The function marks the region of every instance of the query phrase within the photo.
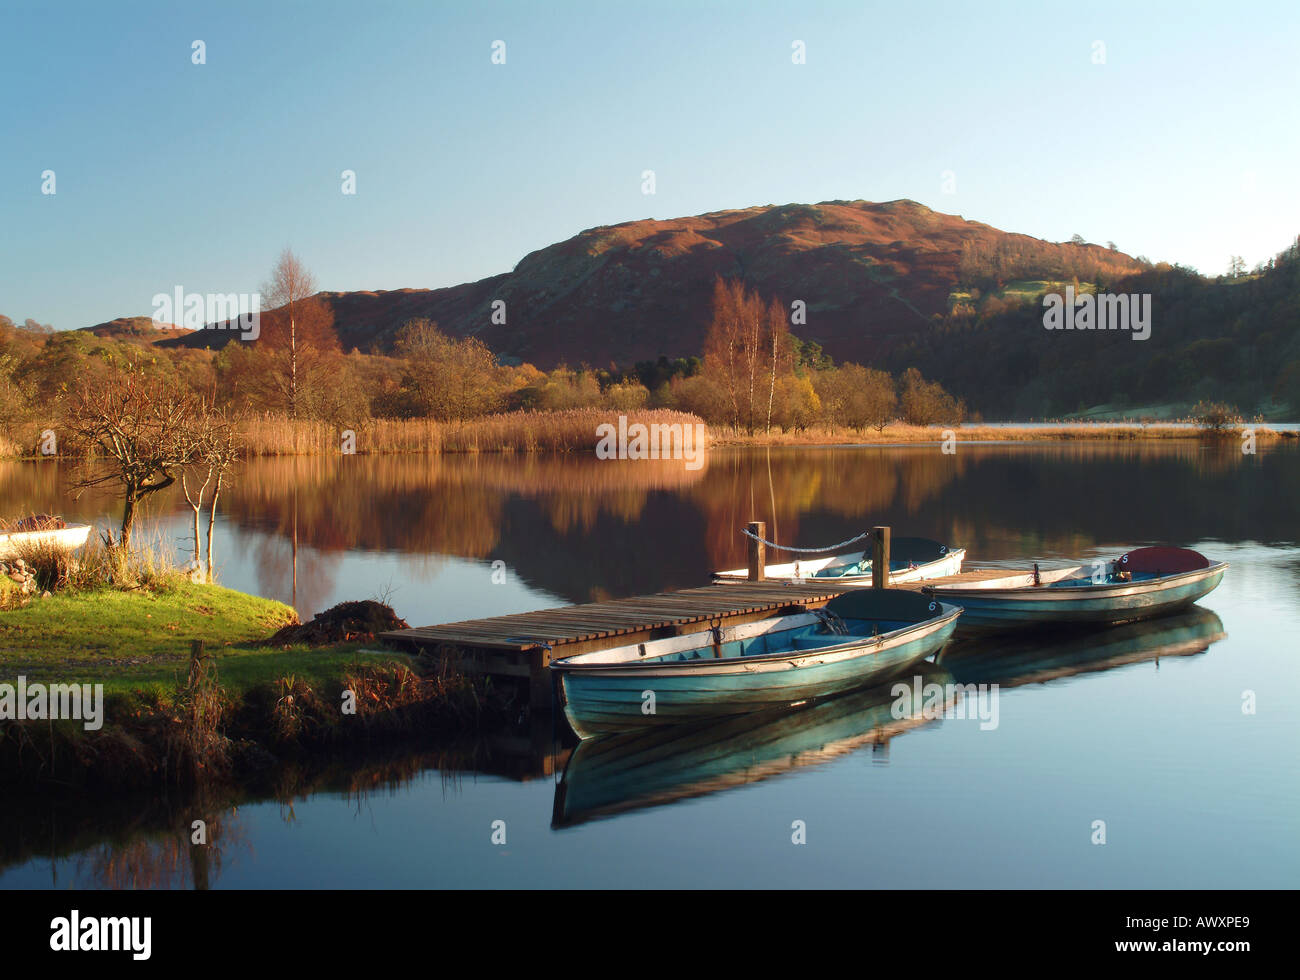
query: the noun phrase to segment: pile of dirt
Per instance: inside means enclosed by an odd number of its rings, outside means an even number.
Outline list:
[[[269,642],[273,645],[287,645],[303,643],[311,645],[321,645],[354,640],[371,640],[380,632],[409,628],[408,623],[397,616],[391,606],[372,600],[344,602],[318,614],[307,623],[285,626],[272,636]]]

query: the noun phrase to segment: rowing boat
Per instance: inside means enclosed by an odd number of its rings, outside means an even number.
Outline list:
[[[890,545],[890,568],[888,584],[895,585],[958,574],[965,556],[965,549],[952,549],[936,541],[923,538],[905,537],[896,539]],[[872,557],[868,550],[839,555],[764,566],[764,579],[771,581],[803,582],[824,580],[839,585],[858,587],[872,585]],[[748,569],[741,568],[715,572],[713,578],[715,582],[747,581]]]
[[[1150,547],[1134,550],[1112,561],[1101,560],[1055,570],[1013,575],[971,584],[922,586],[923,593],[962,607],[961,632],[963,636],[1009,629],[1081,624],[1108,625],[1161,616],[1189,607],[1219,585],[1228,566],[1226,562],[1213,562],[1189,548]]]
[[[740,714],[802,703],[879,683],[940,651],[955,630],[959,608],[911,592],[884,589],[849,591],[829,601],[823,609],[771,617],[751,623],[715,628],[643,643],[617,646],[552,661],[558,696],[572,728],[580,737]]]
[[[91,530],[91,524],[73,524],[60,527],[40,527],[30,530],[0,531],[0,560],[20,557],[31,548],[48,548],[69,551],[76,550],[85,544]]]
[[[585,739],[571,753],[555,793],[552,826],[557,828],[733,789],[804,768],[823,764],[863,748],[884,755],[892,738],[934,721],[935,711],[926,712],[912,683],[878,685],[795,708],[775,708],[747,715],[654,729],[643,729]],[[953,703],[952,674],[927,662],[914,667],[922,682],[946,690],[942,709]]]

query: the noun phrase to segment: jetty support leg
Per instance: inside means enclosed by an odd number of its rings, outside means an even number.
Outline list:
[[[875,526],[872,531],[873,552],[872,565],[872,587],[878,589],[886,588],[888,584],[890,557],[890,536],[891,530],[889,526]]]
[[[765,537],[765,522],[756,521],[748,523],[748,530],[753,537],[747,537],[748,551],[748,581],[763,581],[765,577],[765,546],[762,540],[756,540]]]

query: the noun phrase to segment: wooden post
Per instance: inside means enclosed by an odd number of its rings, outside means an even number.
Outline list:
[[[886,588],[888,584],[890,556],[890,526],[875,526],[872,532],[873,547],[872,570],[872,587],[878,589]]]
[[[765,546],[763,541],[757,539],[765,537],[765,523],[760,521],[748,523],[748,532],[756,537],[747,537],[748,551],[748,581],[763,581],[765,577]]]

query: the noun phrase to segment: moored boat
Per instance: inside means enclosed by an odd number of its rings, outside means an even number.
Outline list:
[[[891,541],[888,585],[901,584],[958,574],[966,553],[964,549],[954,549],[927,538],[903,537]],[[872,554],[867,550],[832,556],[765,565],[764,576],[767,580],[796,582],[823,581],[837,585],[859,587],[872,585]],[[715,572],[713,578],[715,582],[745,581],[748,577],[748,569],[741,568]]]
[[[909,682],[896,691],[893,684],[878,685],[795,708],[775,708],[750,714],[662,728],[637,730],[585,739],[572,751],[556,789],[552,826],[565,827],[634,810],[663,805],[744,786],[810,766],[821,765],[859,749],[887,752],[890,739],[932,722],[935,718],[916,697],[916,687]],[[952,704],[952,674],[927,662],[913,668],[924,684],[946,688],[942,709]]]
[[[552,661],[560,702],[571,725],[579,737],[728,716],[802,703],[880,683],[939,651],[953,634],[960,609],[910,591],[852,590],[831,600],[823,609],[773,617],[742,625],[715,628],[664,639],[609,648]]]
[[[73,551],[84,545],[91,530],[91,524],[66,524],[60,519],[47,519],[36,521],[30,519],[17,524],[14,530],[0,530],[0,561],[20,557],[25,550],[36,547]]]
[[[1189,607],[1219,585],[1228,566],[1226,562],[1213,562],[1189,548],[1150,547],[1134,550],[1112,561],[1101,560],[1060,569],[1017,575],[970,584],[922,586],[922,593],[962,607],[961,634],[968,635],[1011,629],[1081,624],[1108,625],[1161,616]]]

